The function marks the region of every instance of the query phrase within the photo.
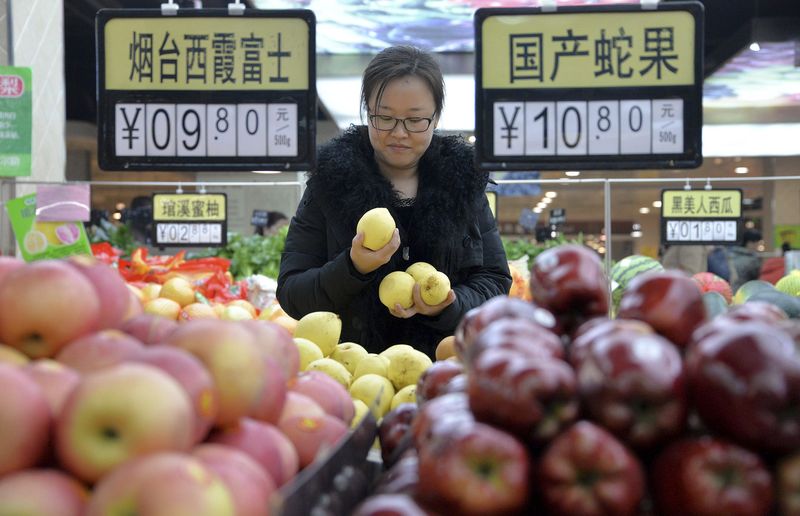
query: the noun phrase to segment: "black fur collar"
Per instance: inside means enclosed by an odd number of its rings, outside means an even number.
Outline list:
[[[431,145],[420,161],[420,183],[414,209],[413,221],[409,230],[424,241],[441,241],[446,236],[454,234],[474,217],[488,180],[488,174],[475,169],[472,149],[461,137],[434,135]],[[315,196],[349,227],[355,228],[358,219],[370,208],[393,206],[396,196],[389,181],[378,172],[366,126],[353,126],[319,149],[317,169],[309,173],[309,184],[314,186]]]

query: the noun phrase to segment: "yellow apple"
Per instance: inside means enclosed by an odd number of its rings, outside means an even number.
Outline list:
[[[379,419],[390,410],[391,402],[395,394],[395,390],[391,382],[385,377],[374,374],[366,374],[353,381],[350,387],[350,394],[354,399],[358,399],[365,403],[369,408],[376,420]]]
[[[394,410],[397,406],[403,403],[410,403],[417,404],[416,394],[417,384],[411,384],[413,385],[408,385],[397,391],[394,397],[392,398],[390,406],[390,410]]]
[[[144,312],[160,316],[171,320],[176,321],[181,311],[181,305],[177,302],[167,298],[160,297],[147,301],[144,305]]]
[[[415,280],[415,282],[420,283],[425,276],[437,271],[434,266],[426,262],[415,262],[407,268],[405,272],[411,275]]]
[[[236,305],[232,305],[228,304],[224,308],[220,317],[220,319],[231,321],[236,321],[253,320],[254,316],[246,309],[240,306]]]
[[[246,300],[242,299],[236,299],[228,302],[225,306],[237,306],[242,308],[251,314],[251,318],[256,319],[258,314],[256,309],[253,304]]]
[[[155,299],[159,297],[162,286],[158,283],[150,282],[152,283],[148,283],[141,288],[141,290],[143,297],[143,304],[150,300]]]
[[[358,399],[353,399],[354,411],[354,416],[350,424],[351,428],[355,428],[358,426],[369,411],[369,407],[362,400]]]
[[[177,320],[180,322],[185,322],[196,319],[201,319],[206,318],[215,319],[219,318],[217,312],[210,305],[203,303],[197,302],[186,305],[180,309]]]
[[[342,321],[336,313],[324,311],[317,311],[305,315],[298,321],[294,333],[294,337],[305,338],[313,342],[319,347],[322,352],[324,357],[331,355],[339,341],[341,333]]]
[[[413,276],[403,271],[394,271],[385,276],[382,280],[379,286],[379,299],[389,310],[394,310],[396,304],[400,304],[404,308],[410,308],[413,304],[413,290],[415,283]]]
[[[355,379],[366,374],[376,374],[380,376],[387,377],[388,375],[388,369],[390,362],[388,358],[374,353],[369,353],[360,360],[355,369],[353,375],[354,379]]]
[[[447,275],[439,271],[436,271],[424,276],[420,282],[420,295],[424,303],[431,306],[438,305],[445,301],[450,291],[450,281]]]
[[[358,344],[351,342],[345,342],[337,345],[330,357],[345,366],[348,371],[353,374],[357,365],[368,353],[366,349]]]
[[[356,232],[364,234],[363,246],[374,251],[382,248],[391,240],[396,226],[395,222],[388,209],[380,207],[369,210],[363,214],[357,224]]]
[[[401,389],[408,385],[415,385],[421,375],[432,363],[431,359],[424,353],[412,348],[410,349],[400,349],[388,355],[390,363],[388,370],[388,377],[396,389]]]
[[[352,374],[340,363],[330,358],[323,358],[314,361],[309,364],[307,368],[310,371],[315,370],[323,372],[327,374],[347,389],[350,385],[352,378]]]
[[[196,301],[195,291],[193,285],[186,279],[179,276],[175,276],[166,281],[162,286],[159,295],[159,297],[173,300],[183,307]]]
[[[307,339],[299,337],[294,337],[294,342],[296,345],[299,352],[300,360],[300,370],[305,371],[308,367],[310,363],[323,358],[323,354],[319,347],[313,342]]]

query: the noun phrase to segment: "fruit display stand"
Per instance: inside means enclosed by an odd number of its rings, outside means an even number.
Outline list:
[[[372,479],[376,476],[381,466],[379,462],[368,458],[377,434],[377,425],[373,416],[368,412],[360,423],[324,458],[319,459],[303,470],[289,483],[273,495],[270,504],[270,514],[278,516],[322,516],[340,514],[348,514],[368,493]]]

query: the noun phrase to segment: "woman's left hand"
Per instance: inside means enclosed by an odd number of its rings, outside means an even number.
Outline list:
[[[443,302],[437,305],[428,305],[423,301],[421,297],[419,284],[415,284],[413,291],[413,298],[414,302],[411,307],[404,309],[401,304],[396,304],[394,310],[390,310],[391,314],[399,318],[409,318],[417,314],[429,316],[436,316],[456,300],[456,294],[452,289],[448,292],[447,296]]]

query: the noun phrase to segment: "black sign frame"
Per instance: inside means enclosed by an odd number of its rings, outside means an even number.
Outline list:
[[[148,90],[105,90],[105,26],[110,20],[120,18],[165,18],[160,9],[102,9],[97,12],[95,23],[97,99],[98,161],[100,168],[106,171],[248,171],[261,170],[304,171],[313,168],[316,162],[316,128],[317,106],[316,81],[316,19],[313,11],[302,9],[270,10],[246,9],[242,15],[230,15],[227,9],[179,9],[172,18],[299,18],[307,23],[309,32],[308,51],[308,88],[304,90],[261,90],[255,89],[232,91]],[[115,105],[120,102],[150,104],[160,103],[173,104],[197,104],[288,103],[297,105],[297,156],[117,156],[114,151],[115,132],[114,113]]]
[[[474,15],[475,44],[475,108],[476,162],[481,170],[493,171],[538,169],[543,170],[605,170],[697,168],[702,165],[702,103],[704,28],[704,7],[698,1],[658,2],[655,11],[687,11],[695,18],[694,65],[695,84],[682,86],[668,86],[549,89],[484,89],[482,83],[483,40],[482,29],[484,21],[493,16],[578,14],[585,13],[614,13],[643,12],[640,4],[627,4],[591,6],[563,6],[554,11],[545,11],[541,8],[479,8]],[[497,102],[556,101],[648,100],[669,98],[682,99],[684,120],[684,152],[680,154],[647,154],[560,156],[554,155],[518,156],[496,156],[493,150],[493,104]]]
[[[227,193],[221,192],[209,192],[208,194],[217,196],[222,195],[225,199],[225,215],[223,220],[190,220],[177,218],[173,219],[157,219],[155,215],[156,209],[155,197],[161,195],[176,195],[176,192],[155,192],[151,194],[153,210],[152,231],[152,245],[159,248],[170,247],[225,247],[227,244],[227,216],[228,198]],[[196,243],[172,242],[159,242],[158,231],[160,224],[183,224],[189,226],[198,226],[203,225],[216,224],[220,226],[221,236],[221,241],[217,243],[200,242]],[[192,193],[186,195],[193,195],[200,196],[206,194]]]

